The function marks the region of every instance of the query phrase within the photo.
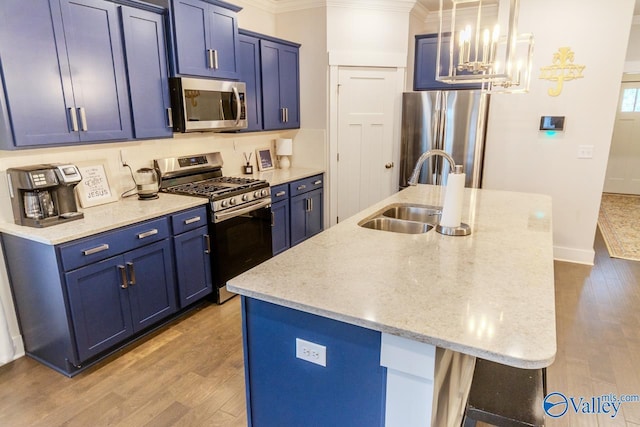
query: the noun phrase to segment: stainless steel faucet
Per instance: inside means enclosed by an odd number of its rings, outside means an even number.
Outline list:
[[[417,183],[423,163],[429,158],[433,156],[438,155],[443,157],[449,162],[451,166],[451,170],[455,173],[463,173],[463,165],[456,165],[454,160],[449,154],[442,150],[434,149],[424,152],[417,161],[414,169],[408,181],[408,185],[415,186]]]

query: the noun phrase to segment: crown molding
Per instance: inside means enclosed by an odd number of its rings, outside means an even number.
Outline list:
[[[240,0],[241,3],[252,8],[256,8],[267,12],[273,14],[275,14],[278,6],[277,5],[278,2],[274,0]]]
[[[456,21],[457,23],[461,19],[465,19],[474,22],[476,18],[476,8],[467,8],[466,10],[461,8],[457,10]],[[424,22],[428,27],[439,28],[439,11],[437,10],[429,13]],[[498,5],[483,5],[483,17],[498,16]],[[443,28],[448,29],[451,27],[451,10],[445,10],[443,13]]]
[[[275,14],[317,8],[326,8],[331,7],[372,10],[377,10],[406,13],[410,13],[417,3],[417,0],[239,0],[244,4]],[[421,4],[420,9],[427,10]]]
[[[416,1],[415,5],[411,11],[411,15],[413,16],[422,22],[426,22],[429,16],[432,12],[431,10],[427,8],[424,4],[419,1]]]

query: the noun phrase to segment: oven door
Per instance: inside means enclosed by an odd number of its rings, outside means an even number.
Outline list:
[[[272,257],[271,206],[270,201],[265,206],[233,216],[225,217],[210,224],[212,239],[212,263],[214,282],[218,289],[218,304],[235,295],[226,290],[226,281],[246,271]]]

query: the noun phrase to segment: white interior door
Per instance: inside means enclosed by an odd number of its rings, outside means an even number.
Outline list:
[[[640,82],[624,82],[621,86],[621,91],[613,134],[604,187],[604,191],[609,193],[640,194]]]
[[[395,68],[340,67],[338,71],[338,131],[337,148],[338,152],[337,199],[338,222],[389,196],[397,189],[396,167],[397,139],[395,129],[399,115],[398,109],[402,82],[398,82],[399,74]]]

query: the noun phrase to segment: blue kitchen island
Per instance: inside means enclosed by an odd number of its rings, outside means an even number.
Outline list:
[[[472,234],[464,237],[443,236],[433,229],[425,233],[409,234],[369,229],[359,225],[367,219],[381,216],[388,207],[409,205],[442,206],[445,190],[439,186],[419,185],[404,190],[275,257],[229,282],[228,289],[242,295],[248,418],[251,426],[437,426],[460,425],[477,357],[520,368],[538,369],[552,364],[556,351],[551,199],[543,195],[486,190],[466,189],[462,221],[470,225]]]

